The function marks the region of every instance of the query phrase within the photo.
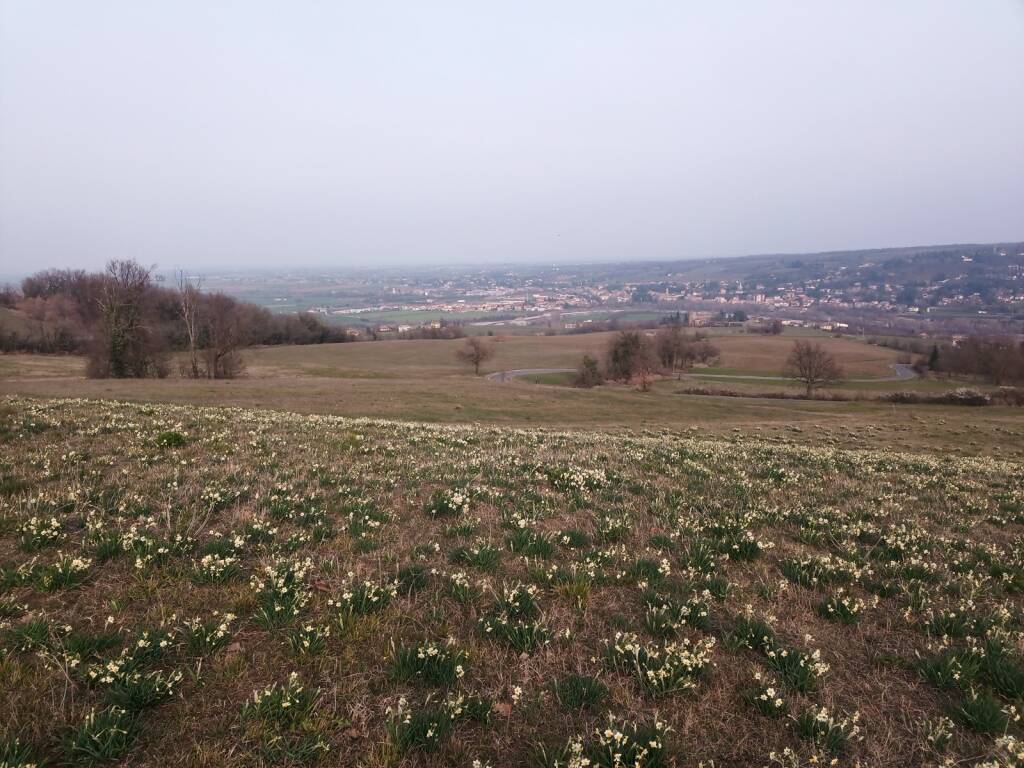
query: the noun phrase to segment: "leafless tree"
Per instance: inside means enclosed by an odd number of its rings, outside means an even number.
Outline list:
[[[830,385],[840,380],[843,376],[843,372],[833,355],[823,348],[819,343],[799,340],[795,342],[786,364],[787,375],[803,384],[806,388],[806,393],[809,398],[815,388]]]
[[[663,327],[656,334],[654,343],[657,357],[662,367],[669,372],[687,369],[697,362],[707,363],[720,356],[720,350],[705,338],[691,336],[687,336],[679,324],[672,324]]]
[[[655,344],[658,357],[663,367],[670,372],[685,367],[686,362],[685,353],[687,341],[681,325],[674,323],[665,326],[658,330],[655,337]]]
[[[180,313],[185,329],[189,355],[189,362],[188,375],[195,379],[200,378],[199,355],[199,309],[201,294],[200,282],[187,278],[183,271],[179,271],[177,278]]]
[[[456,351],[456,358],[464,364],[473,366],[475,375],[479,375],[481,365],[491,359],[495,353],[494,347],[486,343],[478,337],[472,336],[466,338],[464,345]]]
[[[980,377],[998,387],[1008,382],[1024,380],[1024,346],[1011,337],[992,337],[970,336],[957,347],[950,350],[948,367],[951,371]]]
[[[101,378],[145,377],[166,375],[166,359],[161,339],[153,332],[147,316],[147,296],[152,292],[151,269],[144,267],[133,260],[113,260],[108,263],[99,288],[96,300],[98,311],[98,332],[90,352],[87,368],[89,375]]]
[[[244,370],[244,363],[239,350],[245,345],[245,329],[238,301],[222,293],[205,295],[201,312],[203,320],[202,332],[206,362],[206,375],[210,378],[234,378]]]

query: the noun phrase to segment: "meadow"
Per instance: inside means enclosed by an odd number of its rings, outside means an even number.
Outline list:
[[[769,440],[794,440],[813,445],[1024,458],[1024,427],[1019,408],[893,405],[881,401],[837,402],[777,400],[755,397],[764,391],[796,391],[790,383],[759,378],[704,379],[695,374],[722,372],[751,377],[777,376],[794,339],[788,330],[781,338],[729,333],[735,329],[711,329],[724,355],[718,369],[697,369],[690,377],[661,379],[646,393],[624,385],[608,385],[589,390],[571,388],[563,374],[533,377],[546,387],[523,379],[500,383],[475,376],[454,357],[462,342],[433,340],[257,348],[245,351],[247,367],[244,377],[230,381],[181,379],[95,380],[84,378],[84,361],[72,356],[0,355],[0,395],[89,398],[238,407],[440,423],[464,423],[609,431],[686,430],[689,434],[732,438],[746,434]],[[834,390],[848,396],[878,396],[897,391],[940,392],[962,383],[927,380],[889,381],[896,352],[847,338],[817,337],[843,362],[849,376],[868,381],[845,382]],[[583,354],[601,355],[610,335],[583,335],[494,337],[496,356],[484,366],[484,372],[510,369],[575,367]],[[679,394],[689,386],[717,387],[751,395],[738,398]]]
[[[173,766],[334,765],[397,766],[599,766],[1020,765],[1024,668],[1024,475],[1020,461],[801,445],[799,429],[764,438],[750,432],[714,438],[667,430],[628,434],[372,420],[245,409],[9,397],[0,408],[0,764]]]

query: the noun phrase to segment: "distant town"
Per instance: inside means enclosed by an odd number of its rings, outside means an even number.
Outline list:
[[[307,311],[347,327],[351,336],[408,333],[455,323],[504,332],[579,332],[612,324],[645,323],[675,312],[689,326],[780,321],[786,325],[807,325],[830,331],[945,336],[971,332],[1016,333],[1024,332],[1024,243],[956,246],[670,262],[480,268],[465,267],[237,274],[204,276],[207,286],[257,303],[277,312]]]

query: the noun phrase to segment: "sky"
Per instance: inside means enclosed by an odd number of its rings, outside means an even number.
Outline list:
[[[583,0],[496,2],[181,0],[175,2],[0,0],[0,272],[27,272],[47,266],[97,268],[110,258],[132,258],[164,268],[406,265],[662,259],[1024,239],[1024,0],[653,1]]]

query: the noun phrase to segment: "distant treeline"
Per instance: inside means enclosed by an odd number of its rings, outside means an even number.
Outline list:
[[[972,376],[996,385],[1024,383],[1024,342],[1008,336],[996,337],[982,337],[970,336],[955,345],[934,346],[929,353],[927,365],[932,372]]]
[[[0,294],[0,305],[20,311],[19,323],[0,329],[0,352],[85,353],[90,377],[163,377],[171,373],[171,352],[187,352],[180,374],[191,377],[229,378],[241,372],[242,364],[239,349],[256,345],[316,344],[351,340],[344,329],[332,327],[309,313],[276,315],[263,308],[218,292],[203,292],[199,283],[181,275],[173,288],[156,284],[151,269],[132,261],[112,260],[103,272],[94,273],[81,270],[44,270],[24,279],[19,290],[8,286]]]
[[[995,385],[1024,383],[1024,342],[1013,336],[989,336],[973,335],[959,339],[956,343],[946,342],[938,343],[916,338],[881,337],[868,339],[870,343],[914,354],[919,356],[914,365],[919,372],[929,371],[935,374],[945,374],[973,377]]]

